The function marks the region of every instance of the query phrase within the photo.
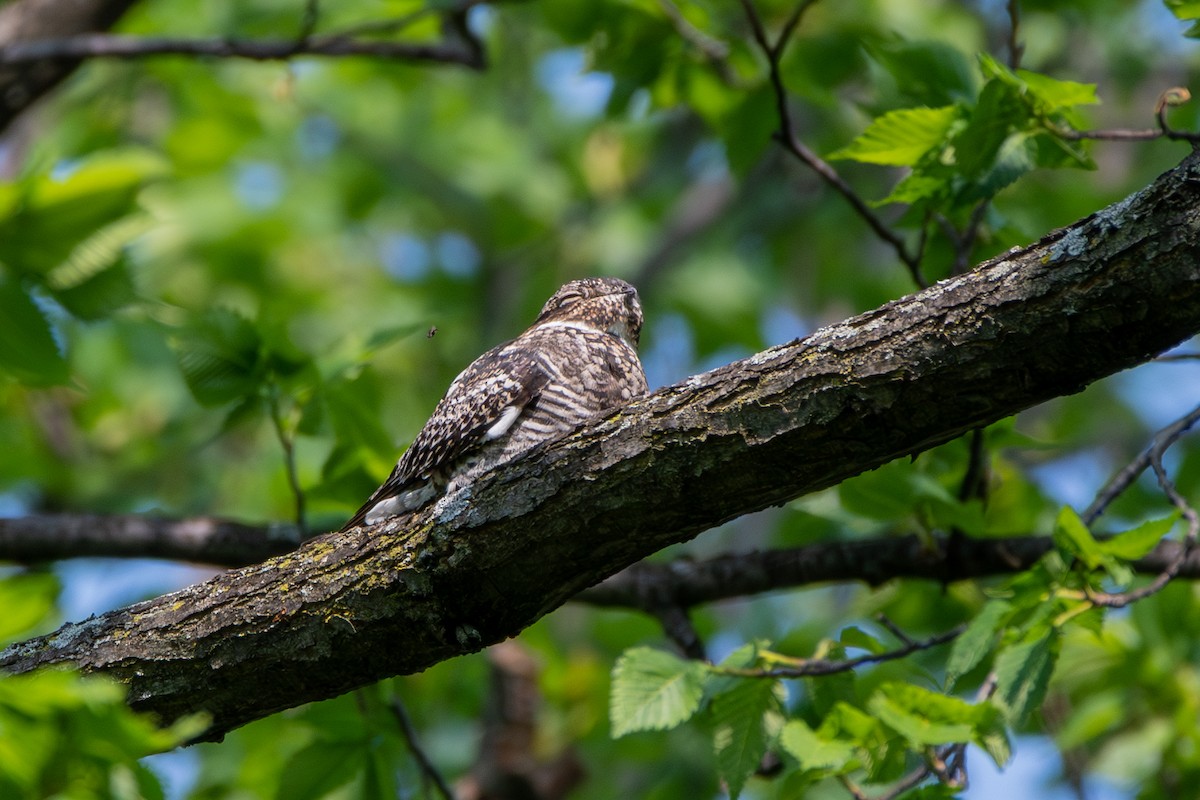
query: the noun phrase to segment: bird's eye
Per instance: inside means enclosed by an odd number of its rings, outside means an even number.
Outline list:
[[[557,308],[563,309],[568,307],[579,301],[583,297],[577,292],[571,291],[562,294],[558,299]]]

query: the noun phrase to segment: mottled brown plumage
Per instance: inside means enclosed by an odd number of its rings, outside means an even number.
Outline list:
[[[636,290],[625,281],[609,278],[590,278],[569,282],[551,297],[532,326],[517,338],[487,351],[458,375],[388,479],[342,529],[374,523],[416,509],[442,494],[466,486],[478,476],[540,444],[566,434],[588,418],[645,393],[647,384],[636,351],[643,317]]]

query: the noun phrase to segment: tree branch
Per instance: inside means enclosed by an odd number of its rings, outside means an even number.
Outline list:
[[[387,676],[414,672],[513,635],[582,590],[671,543],[684,541],[724,521],[824,488],[899,457],[914,454],[1150,358],[1200,330],[1200,157],[1191,157],[1152,186],[1027,248],[1012,251],[959,276],[841,323],[643,397],[404,519],[316,538],[295,552],[11,646],[0,655],[0,667],[17,673],[52,664],[69,664],[127,682],[130,704],[168,720],[203,709],[212,720],[204,739],[296,704],[336,695]]]
[[[0,52],[35,40],[69,36],[106,29],[116,22],[133,4],[136,0],[75,0],[69,3],[58,0],[18,0],[0,7]],[[16,67],[0,62],[0,132],[8,127],[18,115],[72,72],[79,64],[79,59],[60,59],[52,61],[37,61]]]
[[[211,517],[173,519],[144,515],[106,515],[56,514],[0,519],[0,560],[28,563],[83,557],[162,558],[234,567],[257,563],[267,558],[294,550],[302,538],[294,525],[253,526]]]
[[[45,60],[97,58],[116,58],[127,59],[166,55],[202,56],[259,60],[283,60],[305,55],[324,56],[362,56],[411,61],[459,64],[480,70],[487,65],[482,49],[468,38],[462,43],[421,43],[355,39],[339,34],[312,36],[300,39],[255,39],[144,37],[110,34],[87,34],[70,37],[17,42],[0,47],[0,65],[14,65]]]
[[[948,582],[1017,573],[1026,570],[1055,547],[1051,536],[1023,536],[977,539],[961,536],[911,536],[822,543],[793,548],[719,556],[699,561],[678,560],[666,563],[640,562],[578,594],[573,600],[603,607],[638,608],[654,615],[662,606],[685,609],[703,604],[820,583],[862,581],[874,586],[896,579],[911,578]],[[1132,566],[1139,575],[1159,575],[1183,556],[1183,544],[1166,540]],[[1191,551],[1174,576],[1200,580],[1200,551]]]

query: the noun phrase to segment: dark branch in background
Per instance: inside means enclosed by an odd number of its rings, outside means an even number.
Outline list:
[[[1026,536],[978,539],[956,536],[912,536],[814,544],[801,547],[721,556],[699,561],[678,560],[666,563],[641,562],[577,595],[573,600],[598,606],[635,608],[654,614],[658,608],[673,606],[683,608],[825,582],[862,581],[874,586],[896,579],[925,579],[948,583],[960,580],[1007,575],[1025,571],[1056,546],[1050,536]],[[1152,553],[1132,565],[1138,574],[1158,575],[1183,555],[1183,544],[1164,540]],[[1200,580],[1200,553],[1193,551],[1184,558],[1175,576]]]
[[[1020,23],[1020,5],[1019,0],[1007,0],[1007,12],[1009,23],[1008,49],[1009,53],[1008,63],[1010,68],[1014,70],[1019,69],[1024,50],[1024,45],[1019,39]]]
[[[168,55],[203,56],[257,60],[285,60],[304,55],[338,57],[359,56],[408,61],[459,64],[475,69],[484,69],[486,62],[480,42],[472,36],[459,43],[420,43],[352,39],[338,34],[312,36],[301,39],[200,39],[157,37],[140,37],[111,34],[90,34],[64,38],[14,43],[0,48],[0,65],[14,65],[44,60],[99,58],[129,59]]]
[[[404,704],[398,696],[393,696],[389,701],[388,705],[401,731],[410,752],[418,764],[424,781],[431,783],[445,800],[455,800],[455,794],[428,755],[421,746],[415,730]]]
[[[64,663],[126,682],[131,705],[168,721],[203,708],[212,720],[206,739],[285,708],[336,695],[392,675],[412,673],[511,636],[590,586],[660,550],[738,516],[820,490],[894,459],[922,451],[1144,361],[1200,331],[1200,156],[1193,156],[1138,193],[1024,249],[1009,251],[973,271],[840,323],[638,399],[404,519],[316,538],[292,553],[17,644],[0,653],[0,667],[14,673]]]
[[[830,164],[822,159],[797,137],[789,108],[787,91],[783,81],[780,61],[792,34],[806,12],[817,0],[805,0],[797,5],[775,43],[771,43],[762,21],[751,0],[740,0],[751,25],[754,37],[767,59],[770,79],[773,88],[780,125],[776,138],[786,150],[808,166],[828,185],[844,197],[853,209],[883,241],[891,247],[910,272],[916,284],[923,288],[929,285],[921,270],[921,253],[911,254],[902,237],[897,234],[872,210],[870,206],[837,172]]]
[[[684,15],[672,0],[659,0],[659,6],[665,15],[671,21],[680,37],[690,44],[712,64],[724,82],[729,85],[737,85],[741,82],[729,63],[730,45],[696,28]]]
[[[146,515],[91,515],[59,514],[0,519],[0,561],[34,563],[76,557],[160,558],[234,567],[257,563],[267,558],[294,550],[302,540],[293,525],[252,526],[212,517],[169,519]]]
[[[57,0],[19,0],[0,6],[0,51],[34,40],[66,37],[110,28],[136,0],[75,0],[67,4]],[[79,64],[78,59],[55,59],[23,64],[19,67],[0,65],[0,132],[4,131],[23,111],[65,79]]]

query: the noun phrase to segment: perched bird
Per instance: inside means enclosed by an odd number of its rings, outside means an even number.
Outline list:
[[[644,317],[635,287],[615,278],[587,278],[566,283],[548,300],[533,325],[521,335],[484,353],[456,377],[433,413],[387,479],[341,530],[378,522],[416,509],[438,496],[463,487],[482,474],[541,443],[565,435],[588,418],[645,393],[647,385],[636,350]]]

